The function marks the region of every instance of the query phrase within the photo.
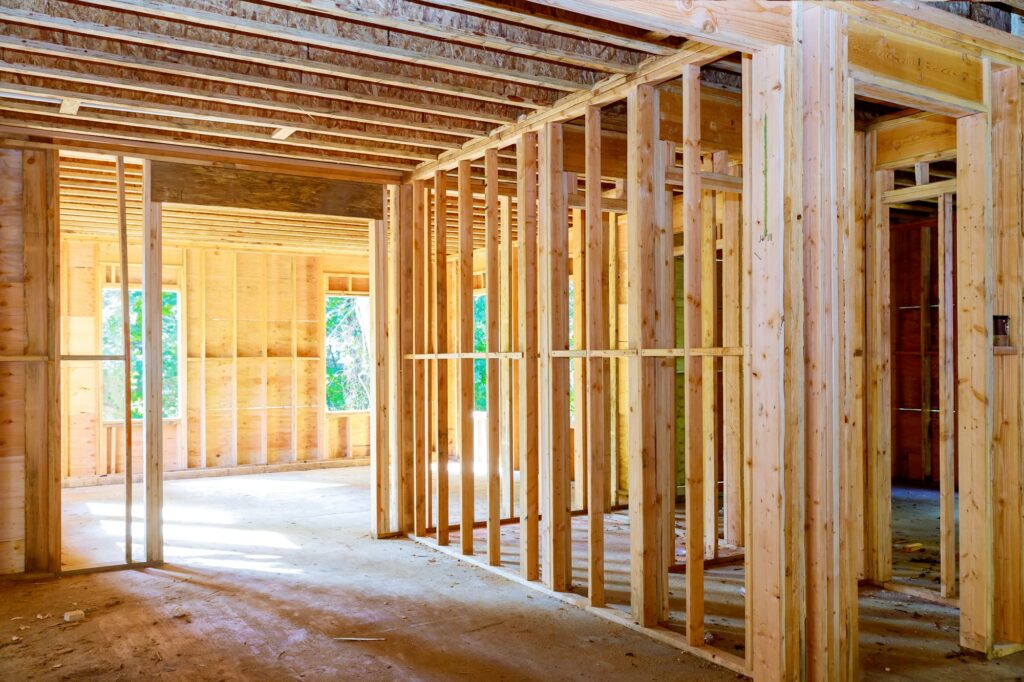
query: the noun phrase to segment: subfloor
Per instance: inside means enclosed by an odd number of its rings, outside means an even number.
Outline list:
[[[166,482],[167,565],[162,568],[101,573],[59,579],[0,582],[0,680],[102,680],[411,679],[561,680],[565,679],[730,680],[736,675],[629,630],[407,540],[372,541],[368,536],[369,472],[365,467]],[[85,621],[65,624],[62,615],[77,608],[85,611]]]

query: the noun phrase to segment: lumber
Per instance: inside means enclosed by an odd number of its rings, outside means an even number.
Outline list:
[[[492,565],[500,565],[501,472],[500,391],[499,359],[488,359],[486,365],[487,405],[487,541],[488,563]],[[486,308],[487,352],[501,352],[499,317],[502,278],[500,258],[501,234],[499,218],[498,189],[498,150],[492,149],[485,153],[486,175],[486,212],[485,219],[487,274]],[[508,476],[512,476],[511,470],[506,470]]]
[[[162,564],[164,552],[163,531],[163,408],[162,389],[163,385],[162,338],[162,275],[161,204],[153,198],[153,171],[151,162],[145,162],[143,168],[145,224],[143,260],[143,375],[145,450],[144,484],[145,488],[145,543],[146,561]]]
[[[448,474],[449,452],[448,411],[449,398],[448,387],[448,363],[443,361],[432,362],[432,370],[434,378],[432,415],[433,413],[432,436],[436,448],[437,502],[436,524],[438,545],[444,546],[448,544],[449,506],[449,478]],[[434,298],[431,310],[431,325],[434,335],[433,351],[440,354],[448,351],[447,260],[448,256],[446,223],[447,205],[447,176],[443,173],[437,173],[434,178],[433,196],[434,208],[434,260],[433,264]]]
[[[463,554],[469,555],[473,553],[472,525],[475,513],[475,503],[473,429],[473,360],[464,357],[456,361],[456,398],[455,427],[460,466],[460,546]],[[455,322],[457,347],[460,353],[473,352],[473,271],[472,264],[473,252],[472,231],[473,223],[470,161],[464,160],[459,164],[458,185],[459,238],[455,276],[457,284],[456,293],[457,298]]]
[[[528,131],[517,140],[518,214],[517,230],[519,245],[518,273],[519,341],[523,359],[519,362],[520,472],[520,517],[524,520],[521,533],[520,558],[522,576],[528,580],[537,580],[540,575],[539,552],[539,453],[538,432],[539,428],[538,347],[537,307],[538,303],[537,252],[538,184],[538,135]]]

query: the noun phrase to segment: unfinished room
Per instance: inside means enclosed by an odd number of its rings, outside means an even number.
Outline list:
[[[1011,680],[1024,678],[1024,2],[653,0],[0,0],[0,679],[332,679]]]

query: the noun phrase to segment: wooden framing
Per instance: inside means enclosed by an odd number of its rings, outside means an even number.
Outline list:
[[[131,348],[109,356],[77,340],[62,348],[60,259],[87,252],[126,298],[132,280],[144,290],[146,562],[162,562],[163,468],[207,468],[219,442],[232,466],[270,466],[272,444],[326,461],[332,438],[325,401],[300,403],[300,392],[324,390],[301,348],[325,341],[303,306],[321,305],[334,287],[365,287],[371,299],[373,391],[369,433],[373,536],[409,534],[443,549],[456,528],[460,555],[502,572],[501,525],[519,523],[519,579],[618,622],[627,618],[607,605],[605,513],[628,500],[631,626],[758,679],[856,679],[858,578],[893,590],[892,516],[894,364],[893,218],[923,202],[936,206],[937,230],[922,233],[916,347],[923,358],[937,336],[937,373],[922,359],[920,439],[927,451],[937,439],[941,549],[940,601],[959,599],[961,645],[994,657],[1024,648],[1024,570],[1022,354],[1021,137],[1024,40],[917,3],[646,2],[639,0],[558,0],[530,5],[454,0],[431,7],[395,0],[386,14],[354,0],[267,0],[235,15],[185,2],[115,1],[0,8],[0,136],[22,159],[18,240],[0,233],[2,250],[24,254],[19,273],[0,261],[1,294],[14,286],[26,329],[0,329],[0,380],[20,394],[15,452],[0,452],[2,473],[24,484],[7,492],[24,518],[0,524],[0,570],[60,571],[61,401],[75,372],[95,382],[101,361],[131,362]],[[705,567],[724,547],[744,548],[744,655],[718,651],[705,641]],[[187,410],[174,426],[162,417],[161,300],[168,283],[202,292],[183,325],[202,350],[185,360]],[[486,364],[486,558],[475,548],[474,361]],[[686,596],[684,631],[670,634],[669,567],[675,567],[679,450],[684,468]],[[131,496],[133,469],[129,387],[123,433],[104,431],[91,476],[121,474]],[[573,587],[572,516],[587,515],[587,598],[567,594]],[[311,242],[327,252],[369,256],[368,273],[333,273],[308,255]],[[487,294],[486,349],[474,349],[474,291]],[[289,294],[281,320],[257,305],[275,283]],[[459,519],[451,524],[449,465],[459,460]],[[993,314],[1010,316],[1010,346],[994,346]],[[275,417],[267,406],[276,385],[291,398]],[[939,284],[935,330],[928,311],[933,273]],[[121,446],[127,458],[120,473],[102,461]],[[208,295],[206,281],[231,282],[224,297]],[[140,270],[127,240],[141,228]],[[185,443],[165,453],[165,428]],[[118,239],[118,263],[98,244]],[[117,163],[88,158],[97,151],[121,155]],[[913,109],[889,114],[880,103]],[[72,300],[66,318],[83,317]]]

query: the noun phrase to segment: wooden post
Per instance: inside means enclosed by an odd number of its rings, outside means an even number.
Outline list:
[[[993,298],[993,314],[1009,316],[1012,352],[994,356],[993,442],[994,446],[993,532],[995,613],[994,638],[1001,642],[1024,643],[1024,479],[1024,441],[1021,430],[1024,419],[1022,396],[1022,342],[1024,307],[1022,303],[1022,271],[1024,264],[1022,253],[1022,183],[1024,176],[1021,145],[1024,120],[1021,92],[1021,71],[1019,67],[994,68],[991,74],[992,159],[993,204],[994,257]]]
[[[724,521],[723,526],[725,543],[738,548],[744,544],[743,447],[742,411],[743,381],[743,357],[727,356],[722,359],[722,409],[723,419],[722,450],[724,491],[723,500]],[[742,334],[742,311],[746,301],[743,291],[741,194],[720,192],[723,196],[724,211],[722,217],[722,347],[740,347],[744,345]],[[735,175],[739,169],[734,166],[731,173]]]
[[[882,202],[882,192],[893,188],[894,176],[892,170],[875,170],[875,132],[869,134],[867,168],[870,175],[868,204],[870,217],[866,241],[867,255],[867,397],[866,420],[867,435],[865,523],[865,572],[867,579],[879,585],[892,579],[891,493],[892,444],[891,397],[892,392],[889,209]]]
[[[684,279],[689,270],[697,270],[688,281],[693,286],[684,298],[699,316],[697,320],[689,323],[700,328],[700,336],[689,339],[693,347],[715,348],[718,312],[716,264],[717,246],[717,231],[716,192],[701,189],[698,175],[696,192],[700,195],[701,229],[696,241],[689,242],[695,252],[699,248],[700,256],[688,256],[684,265]],[[717,417],[720,411],[717,399],[717,387],[716,358],[708,356],[687,362],[687,374],[698,383],[687,382],[688,386],[698,385],[702,393],[700,401],[696,402],[700,407],[702,447],[703,527],[704,557],[713,558],[718,555],[718,448]],[[686,112],[696,118],[697,124],[692,124],[696,140],[696,156],[700,156],[700,109],[698,92],[694,108]],[[723,173],[721,160],[723,152],[715,152],[711,172]],[[702,366],[700,372],[691,372],[689,365],[698,363]]]
[[[473,383],[474,363],[472,359],[463,357],[457,360],[456,418],[455,423],[460,462],[460,545],[463,555],[473,554],[474,491],[473,413],[474,391]],[[458,207],[459,245],[456,270],[457,286],[457,312],[456,321],[457,349],[460,354],[473,352],[473,220],[472,170],[470,160],[462,160],[458,168]]]
[[[389,443],[388,357],[387,294],[387,228],[385,220],[372,220],[369,224],[371,332],[370,347],[375,369],[371,391],[370,431],[371,435],[371,530],[374,536],[379,538],[391,534],[390,500],[391,496],[389,471],[391,466]],[[382,191],[382,202],[386,203],[386,187]]]
[[[702,403],[709,395],[703,390],[704,364],[702,357],[686,357],[684,404],[685,423],[687,608],[686,625],[688,642],[692,645],[702,645],[704,634],[704,561],[706,548],[705,533],[707,498],[704,483],[706,459],[704,431],[709,425],[705,421]],[[683,275],[684,323],[684,347],[688,349],[703,347],[705,322],[702,317],[705,273],[702,266],[704,258],[714,259],[714,253],[706,248],[703,202],[700,180],[701,163],[700,154],[700,67],[686,66],[683,73],[683,229],[684,251]]]
[[[507,357],[499,360],[499,464],[505,477],[500,490],[501,514],[510,518],[514,514],[515,468],[513,425],[513,403],[515,399],[513,373],[516,366]],[[509,353],[518,346],[514,345],[513,288],[514,284],[512,242],[511,201],[509,196],[499,196],[499,261],[498,268],[499,290],[498,310],[499,330],[499,351]]]
[[[122,342],[124,381],[123,399],[124,403],[123,417],[125,426],[124,432],[125,520],[125,563],[133,562],[133,540],[132,535],[133,515],[132,511],[134,486],[133,479],[132,424],[132,383],[130,321],[130,300],[127,227],[125,192],[124,156],[117,156],[117,191],[118,197],[120,278],[122,326]]]
[[[394,511],[395,530],[402,533],[413,532],[413,497],[412,486],[414,477],[412,447],[412,371],[405,371],[404,354],[411,352],[410,343],[412,339],[411,287],[412,189],[411,183],[391,186],[388,239],[388,373],[389,377],[388,398],[391,418],[389,422],[389,451],[393,460],[390,474],[393,500],[389,501]]]
[[[957,124],[956,316],[957,320],[957,405],[960,511],[960,641],[962,646],[989,654],[994,643],[994,634],[993,473],[993,401],[994,389],[992,343],[993,250],[991,129],[988,115],[980,113],[959,118]]]
[[[569,360],[575,399],[572,414],[572,496],[571,505],[573,510],[585,510],[587,506],[588,473],[586,461],[588,427],[585,400],[587,366],[585,358],[573,358]],[[574,343],[571,348],[578,350],[585,348],[585,340],[587,313],[585,294],[585,215],[582,208],[572,208],[569,238],[569,261],[572,267],[571,280],[572,285],[571,294],[573,313],[571,323]],[[576,175],[570,175],[568,180],[574,193],[578,191]]]
[[[538,401],[537,256],[538,144],[537,133],[523,133],[517,143],[517,193],[519,257],[518,266],[519,311],[518,316],[520,350],[524,354],[519,363],[520,435],[520,516],[521,520],[520,563],[523,576],[529,580],[537,580],[539,576],[538,435]]]
[[[609,360],[604,358],[592,358],[587,361],[586,385],[577,384],[577,402],[586,412],[586,444],[588,532],[588,595],[591,606],[605,606],[604,565],[604,514],[607,503],[606,480],[606,462],[608,455],[608,403],[607,392]],[[586,203],[584,249],[586,335],[579,342],[587,349],[608,349],[608,318],[607,314],[608,274],[605,258],[606,249],[605,230],[601,208],[601,107],[592,106],[587,108],[585,116],[585,199]]]
[[[664,496],[663,482],[672,462],[671,452],[659,441],[658,386],[663,374],[661,359],[637,355],[629,358],[629,491],[631,587],[631,602],[634,620],[649,628],[667,616],[667,566],[669,558],[665,556],[665,531],[673,512]],[[628,285],[629,346],[634,349],[658,348],[660,328],[651,308],[659,308],[660,275],[664,274],[665,264],[671,265],[671,247],[666,262],[661,231],[666,229],[664,210],[664,147],[658,140],[658,92],[653,86],[644,84],[631,89],[627,97],[627,133]]]
[[[751,666],[754,679],[791,679],[799,676],[804,627],[801,611],[801,557],[798,549],[803,531],[801,510],[803,491],[797,468],[804,454],[803,415],[804,411],[803,294],[802,234],[799,165],[800,119],[795,90],[796,64],[790,48],[771,46],[752,55],[749,159],[744,162],[750,191],[743,194],[750,217],[751,276],[750,291],[751,350],[749,371],[751,454],[749,573],[751,609]]]
[[[569,412],[569,362],[562,358],[553,358],[552,351],[568,349],[568,215],[566,178],[563,171],[562,127],[560,123],[547,123],[540,138],[538,161],[539,172],[538,287],[538,337],[539,345],[538,380],[543,389],[539,404],[541,412],[538,443],[541,462],[541,535],[545,550],[542,554],[542,579],[551,590],[567,591],[571,585],[570,496],[569,458],[571,451]]]
[[[429,523],[427,517],[427,501],[429,494],[427,475],[430,459],[428,452],[427,428],[429,409],[429,390],[426,382],[428,361],[424,360],[406,361],[413,375],[413,394],[410,398],[414,411],[413,434],[413,510],[414,520],[413,531],[417,537],[424,537]],[[427,353],[427,324],[428,312],[425,287],[429,268],[429,226],[425,212],[425,181],[413,181],[411,198],[412,240],[412,309],[407,312],[413,319],[413,340],[411,351],[418,354]]]
[[[163,563],[163,484],[162,395],[163,378],[162,355],[162,256],[161,225],[162,205],[151,200],[152,186],[149,160],[143,162],[143,201],[144,223],[143,278],[143,321],[144,401],[145,465],[144,469],[146,536],[146,560],[152,563]]]
[[[486,270],[487,352],[500,352],[499,315],[501,292],[499,215],[498,194],[498,154],[496,149],[490,149],[485,154],[485,220]],[[486,361],[487,411],[487,541],[488,561],[489,565],[500,565],[500,501],[501,490],[500,467],[500,411],[499,360],[492,358]]]
[[[840,449],[840,393],[842,370],[840,358],[840,238],[849,219],[849,198],[852,192],[852,161],[853,104],[852,85],[847,79],[845,16],[827,8],[813,6],[802,9],[802,43],[803,219],[805,339],[806,443],[804,472],[806,528],[796,536],[806,543],[806,584],[805,588],[807,675],[810,679],[852,680],[857,678],[857,581],[849,559],[850,519],[846,481],[849,460]]]
[[[58,268],[59,228],[57,208],[58,158],[55,151],[24,150],[20,154],[22,195],[21,209],[22,253],[10,254],[10,262],[21,260],[24,276],[24,304],[25,356],[47,358],[47,362],[31,361],[24,363],[24,479],[25,533],[24,558],[25,571],[57,573],[61,569],[60,436],[59,370],[59,325],[60,321]]]
[[[945,194],[938,199],[937,250],[939,256],[938,319],[939,415],[940,543],[940,594],[945,597],[955,597],[958,591],[957,572],[955,469],[956,425],[954,412],[956,379],[954,368],[955,354],[954,306],[955,302],[954,259],[954,194]]]
[[[437,468],[437,543],[443,546],[449,543],[449,496],[448,473],[449,449],[448,422],[448,361],[432,361],[434,378],[434,396],[432,433],[435,441]],[[447,271],[447,175],[442,171],[437,171],[434,177],[434,269],[435,301],[431,308],[432,324],[435,336],[435,353],[448,353]]]

